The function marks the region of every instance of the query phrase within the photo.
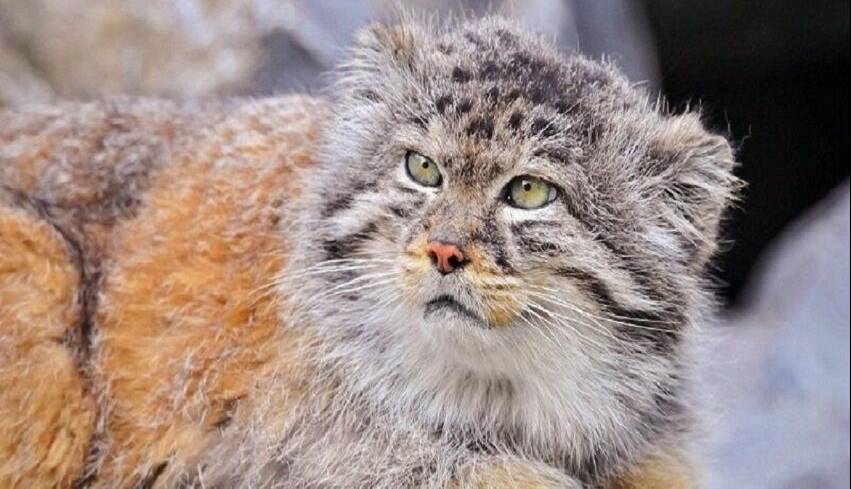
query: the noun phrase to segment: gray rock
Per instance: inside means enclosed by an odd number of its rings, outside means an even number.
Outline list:
[[[0,0],[0,105],[19,105],[59,98],[84,99],[113,94],[124,94],[196,98],[245,94],[259,96],[297,91],[311,92],[325,85],[321,75],[340,61],[356,30],[374,19],[391,19],[396,8],[389,0],[237,0],[230,2],[211,0],[32,0]],[[408,9],[441,15],[495,11],[523,20],[527,26],[555,39],[563,48],[612,58],[637,82],[649,81],[656,88],[656,62],[644,18],[634,2],[621,0],[414,0],[404,4]]]
[[[407,8],[427,14],[451,15],[478,14],[494,11],[517,19],[529,28],[551,38],[564,50],[580,52],[598,58],[604,56],[618,64],[633,81],[647,84],[652,92],[658,89],[658,65],[649,29],[643,12],[637,3],[626,0],[525,0],[504,1],[466,0],[417,0],[404,3]],[[277,41],[267,53],[269,62],[261,71],[258,93],[269,91],[284,91],[294,88],[322,86],[319,74],[339,61],[356,30],[370,20],[393,17],[394,9],[391,2],[375,0],[294,0],[293,8],[284,15],[272,16],[278,24]],[[314,58],[307,63],[300,62],[306,51]]]
[[[849,260],[849,188],[846,183],[825,202],[789,230],[763,261],[757,279],[752,283],[745,307],[730,317],[722,327],[723,340],[714,350],[707,394],[721,407],[713,430],[718,436],[708,449],[709,465],[708,488],[803,489],[844,489],[849,487],[849,427]]]

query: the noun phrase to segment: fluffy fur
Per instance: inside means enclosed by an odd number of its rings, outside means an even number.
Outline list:
[[[69,333],[64,355],[79,352],[80,364],[61,367],[71,383],[56,390],[76,400],[50,407],[70,411],[68,422],[38,423],[46,433],[78,430],[60,470],[18,472],[0,463],[0,482],[18,488],[43,481],[99,487],[350,487],[691,488],[698,478],[687,457],[695,415],[689,401],[690,355],[710,305],[704,274],[715,248],[722,211],[736,190],[733,153],[724,138],[706,132],[696,114],[672,115],[652,104],[611,66],[576,56],[564,58],[545,42],[496,17],[445,28],[418,22],[374,26],[360,35],[349,62],[340,70],[330,103],[302,98],[192,106],[141,101],[41,109],[0,115],[0,179],[6,196],[3,220],[29,218],[20,228],[67,250],[38,252],[74,273],[60,287],[68,297],[50,308],[79,311],[51,328]],[[503,189],[513,176],[536,175],[557,185],[558,198],[542,209],[522,210],[506,205]],[[459,243],[469,261],[461,271],[443,277],[431,264],[425,246],[432,239]],[[412,149],[431,158],[444,176],[440,188],[421,188],[404,171],[405,154]],[[0,265],[0,293],[15,297],[16,310],[29,304],[20,285],[53,283],[34,268],[24,280]],[[4,312],[1,332],[16,344],[28,338]],[[14,265],[25,256],[17,238],[0,240]],[[38,467],[38,459],[15,447],[5,448],[22,467]],[[29,379],[0,372],[10,392],[25,392]],[[0,409],[17,413],[23,401],[0,397]],[[428,307],[441,295],[454,298],[456,309]],[[4,416],[0,428],[20,438],[21,428]],[[25,367],[35,357],[2,351]]]

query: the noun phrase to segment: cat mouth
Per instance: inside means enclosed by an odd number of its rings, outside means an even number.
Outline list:
[[[425,305],[424,317],[428,317],[441,312],[446,312],[453,313],[471,320],[484,327],[489,327],[486,321],[476,313],[461,303],[451,295],[442,295],[429,301]]]

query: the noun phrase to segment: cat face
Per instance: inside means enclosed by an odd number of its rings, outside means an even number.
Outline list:
[[[537,320],[557,321],[549,314],[557,303],[629,324],[657,326],[655,334],[633,331],[625,324],[620,334],[657,347],[676,339],[676,330],[686,314],[687,296],[713,249],[718,218],[733,181],[728,172],[733,160],[726,142],[705,132],[694,116],[667,117],[658,113],[613,68],[580,58],[562,59],[546,45],[497,21],[483,21],[435,39],[416,27],[375,28],[362,36],[356,56],[341,80],[341,109],[324,149],[321,186],[311,206],[319,210],[316,226],[322,246],[317,261],[384,259],[383,272],[398,267],[398,281],[391,284],[404,304],[432,322],[484,329],[523,327]],[[458,262],[449,271],[441,265],[447,256]],[[353,270],[338,274],[340,280],[360,274]]]
[[[547,371],[552,377],[569,368],[578,385],[582,376],[612,385],[600,395],[615,403],[619,392],[640,402],[653,403],[648,395],[631,395],[637,381],[629,379],[629,362],[675,361],[680,342],[705,301],[700,277],[715,248],[719,216],[735,188],[732,152],[724,139],[706,132],[695,114],[666,115],[610,66],[578,57],[563,58],[548,45],[502,21],[489,18],[445,33],[419,26],[375,27],[362,34],[351,61],[344,67],[337,87],[336,117],[326,130],[318,171],[306,189],[306,211],[298,246],[304,251],[299,284],[302,298],[327,326],[324,333],[335,337],[339,359],[364,352],[368,362],[387,365],[382,382],[406,370],[406,383],[423,381],[433,400],[442,394],[476,396],[470,378],[515,379]],[[451,390],[451,372],[463,371],[467,395]]]

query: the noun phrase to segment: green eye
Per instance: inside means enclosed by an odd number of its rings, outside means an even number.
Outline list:
[[[557,190],[553,185],[537,177],[529,176],[520,176],[515,178],[509,183],[507,191],[506,199],[510,205],[523,209],[536,209],[545,206],[557,198]]]
[[[413,180],[421,185],[428,187],[436,187],[440,185],[442,181],[442,176],[436,164],[428,158],[416,152],[411,151],[406,154],[406,169],[408,174]]]

